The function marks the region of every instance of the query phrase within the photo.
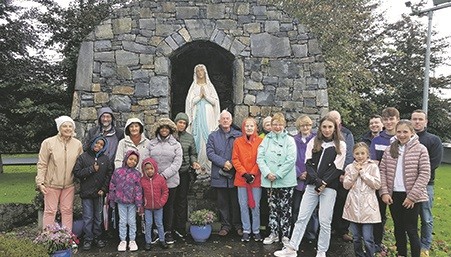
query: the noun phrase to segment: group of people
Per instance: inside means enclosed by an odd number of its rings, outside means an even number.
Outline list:
[[[261,135],[257,121],[251,117],[244,119],[240,129],[233,125],[232,115],[226,109],[219,114],[219,100],[204,65],[197,65],[194,70],[193,81],[186,100],[186,113],[179,113],[173,121],[168,118],[158,119],[152,139],[146,137],[143,122],[137,118],[128,119],[123,131],[115,126],[113,111],[107,107],[99,109],[98,125],[90,129],[82,144],[75,136],[75,123],[69,116],[61,116],[56,119],[58,134],[43,141],[40,149],[36,185],[44,195],[44,227],[54,223],[56,212],[60,210],[63,225],[71,229],[74,197],[74,176],[80,183],[80,196],[82,200],[84,226],[83,249],[88,250],[93,246],[104,247],[106,243],[102,239],[102,207],[107,204],[119,214],[119,251],[138,251],[136,241],[137,225],[140,221],[145,224],[145,250],[152,249],[152,231],[156,228],[161,247],[174,243],[173,233],[184,237],[187,218],[187,197],[191,170],[210,174],[211,184],[217,194],[217,204],[221,225],[219,236],[226,236],[234,229],[244,243],[252,238],[265,244],[283,242],[283,249],[275,252],[274,256],[296,256],[303,237],[317,240],[317,257],[327,256],[332,230],[344,239],[353,241],[356,256],[374,256],[376,252],[384,252],[383,239],[387,204],[393,219],[398,256],[407,256],[407,233],[412,257],[427,256],[431,245],[433,220],[431,213],[435,172],[441,161],[442,145],[438,137],[426,131],[427,115],[421,110],[413,111],[410,120],[400,120],[399,111],[390,107],[370,118],[369,131],[357,144],[351,132],[341,124],[340,114],[333,110],[319,120],[316,134],[312,129],[314,122],[306,115],[301,115],[296,121],[297,135],[291,136],[285,128],[286,121],[282,112],[263,119]],[[267,233],[264,237],[259,228],[267,222]],[[421,216],[421,239],[418,234],[418,216]],[[143,216],[142,221],[135,214]]]

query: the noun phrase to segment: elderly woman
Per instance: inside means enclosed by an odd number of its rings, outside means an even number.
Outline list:
[[[43,228],[54,223],[57,210],[60,209],[62,220],[62,225],[72,230],[73,219],[74,183],[72,171],[78,157],[83,152],[82,144],[78,139],[74,138],[75,123],[69,116],[61,116],[55,119],[58,131],[58,134],[43,141],[41,145],[37,167],[36,186],[44,195],[44,205]]]
[[[150,156],[157,162],[159,174],[165,178],[169,190],[169,194],[167,202],[163,208],[163,220],[165,232],[165,240],[167,244],[173,244],[174,240],[172,235],[174,215],[174,206],[177,188],[180,182],[179,171],[182,164],[182,156],[183,154],[181,145],[176,138],[177,129],[175,123],[168,118],[162,118],[156,123],[155,137],[148,144],[147,149]]]
[[[209,78],[206,66],[202,64],[197,64],[194,69],[193,81],[189,90],[186,100],[185,111],[188,116],[189,124],[187,124],[187,131],[193,135],[198,153],[198,161],[201,167],[201,173],[206,173],[210,174],[211,170],[211,164],[207,157],[206,148],[206,144],[208,139],[208,135],[217,128],[217,122],[219,118],[220,108],[219,98],[215,89]]]
[[[287,242],[290,233],[292,200],[293,188],[297,185],[295,165],[296,157],[296,147],[294,139],[289,135],[285,129],[286,122],[282,113],[275,113],[271,120],[272,131],[266,135],[258,149],[257,162],[261,172],[262,187],[267,188],[270,209],[269,216],[269,226],[272,233],[264,239],[263,244],[271,244],[279,241],[279,231],[281,231],[282,242]]]
[[[250,233],[253,233],[255,241],[261,241],[262,239],[260,232],[260,200],[262,191],[261,188],[261,174],[256,161],[258,147],[263,140],[257,135],[257,124],[254,118],[247,118],[243,121],[242,128],[243,133],[241,137],[237,138],[234,142],[232,154],[232,162],[236,172],[234,181],[234,185],[237,187],[239,204],[241,213],[241,218],[243,229],[242,241],[247,243],[250,239]],[[252,210],[252,226],[250,221],[249,208]]]

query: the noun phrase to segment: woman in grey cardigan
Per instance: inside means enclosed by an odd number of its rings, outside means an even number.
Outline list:
[[[389,148],[385,149],[380,165],[381,185],[380,194],[383,201],[389,206],[394,225],[394,231],[398,256],[407,256],[407,245],[406,232],[410,241],[411,257],[420,257],[420,240],[418,234],[418,217],[420,209],[420,203],[428,201],[428,197],[426,187],[430,177],[430,165],[428,152],[426,147],[420,143],[411,122],[407,120],[400,120],[396,126],[396,135]]]
[[[165,232],[165,240],[167,244],[173,244],[174,240],[172,235],[174,214],[174,204],[177,188],[180,182],[179,172],[182,162],[182,148],[176,137],[177,131],[175,123],[168,118],[162,118],[156,123],[155,137],[149,143],[147,148],[151,157],[157,162],[159,168],[158,171],[166,180],[169,191],[168,201],[163,208],[163,220]]]

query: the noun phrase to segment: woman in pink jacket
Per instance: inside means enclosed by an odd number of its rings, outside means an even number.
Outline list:
[[[411,122],[407,120],[400,120],[396,126],[396,135],[389,148],[385,150],[380,164],[381,180],[381,185],[380,194],[383,200],[389,207],[393,219],[396,244],[398,256],[407,256],[407,245],[406,232],[410,241],[411,257],[420,257],[420,240],[418,234],[418,217],[420,209],[420,203],[428,201],[428,197],[426,187],[430,177],[430,165],[428,152],[426,147],[420,143]]]

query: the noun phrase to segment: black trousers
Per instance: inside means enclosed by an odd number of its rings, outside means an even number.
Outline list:
[[[403,201],[406,199],[406,192],[394,192],[392,198],[394,203],[389,206],[391,214],[394,224],[394,229],[396,244],[398,255],[407,256],[407,236],[409,237],[411,253],[411,257],[419,257],[421,249],[419,236],[418,233],[418,219],[421,203],[416,203],[412,209],[408,209],[402,206]]]
[[[220,214],[220,221],[222,224],[221,229],[226,229],[224,230],[230,231],[233,227],[236,229],[242,228],[239,203],[238,204],[237,187],[231,188],[215,188],[217,192],[217,206],[219,210]]]
[[[163,210],[163,220],[164,228],[165,232],[172,232],[173,228],[174,212],[174,205],[177,189],[177,187],[173,188],[169,188],[169,194],[167,203],[164,205]]]
[[[180,179],[180,183],[178,187],[175,195],[174,212],[174,229],[183,234],[186,233],[186,227],[188,207],[188,200],[187,198],[189,190],[190,180],[190,174],[187,172],[179,172]]]

